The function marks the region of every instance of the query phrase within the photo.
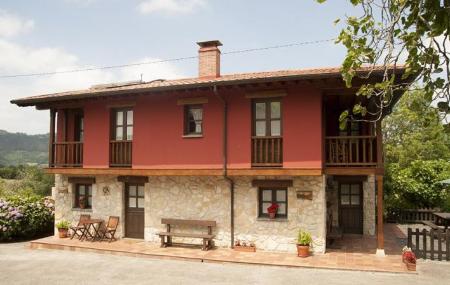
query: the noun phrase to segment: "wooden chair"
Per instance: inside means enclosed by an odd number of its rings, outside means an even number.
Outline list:
[[[73,239],[77,235],[80,240],[83,235],[85,230],[85,227],[84,222],[90,219],[92,217],[88,214],[81,214],[80,217],[78,224],[75,226],[71,226],[70,229],[72,232],[71,239]]]
[[[106,225],[102,230],[102,240],[106,239],[110,242],[114,240],[115,241],[116,240],[115,235],[117,228],[119,224],[119,217],[117,216],[110,216]]]

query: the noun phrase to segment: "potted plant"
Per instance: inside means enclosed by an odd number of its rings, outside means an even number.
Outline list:
[[[309,249],[312,242],[312,238],[310,233],[306,231],[300,230],[299,229],[297,244],[297,248],[298,256],[301,257],[308,257],[309,255]]]
[[[414,253],[415,252],[412,252],[411,248],[405,247],[403,249],[402,259],[403,261],[406,265],[408,270],[412,271],[416,271],[416,257]]]
[[[86,207],[86,200],[85,196],[80,196],[79,199],[79,206],[82,210],[83,209]]]
[[[267,209],[269,216],[269,218],[274,219],[276,215],[277,211],[279,207],[279,205],[275,203],[272,203]]]
[[[248,244],[246,241],[242,241],[238,239],[237,241],[236,239],[235,246],[232,248],[237,251],[250,252],[254,252],[256,251],[256,247],[254,242],[250,241]]]
[[[68,230],[70,226],[70,224],[69,222],[65,220],[60,220],[56,225],[59,234],[59,238],[67,238],[68,234]]]

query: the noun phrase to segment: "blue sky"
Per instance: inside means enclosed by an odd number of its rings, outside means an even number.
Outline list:
[[[223,42],[222,52],[333,38],[337,36],[341,27],[332,24],[336,18],[357,13],[352,6],[343,0],[319,4],[314,0],[290,1],[247,0],[243,1],[173,0],[137,0],[133,1],[115,0],[44,0],[36,1],[2,0],[0,4],[0,75],[42,72],[138,62],[152,60],[183,57],[197,54],[197,41],[219,39]],[[86,88],[93,84],[106,83],[113,81],[137,80],[142,72],[145,80],[160,78],[193,77],[197,75],[197,59],[150,65],[124,69],[38,77],[0,78],[0,128],[15,132],[38,133],[48,132],[48,112],[12,106],[7,102],[13,98],[74,89]],[[346,50],[341,46],[330,43],[317,44],[222,56],[222,73],[232,73],[331,66],[340,65]]]

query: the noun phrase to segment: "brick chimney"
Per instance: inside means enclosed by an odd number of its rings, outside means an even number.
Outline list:
[[[200,46],[199,51],[199,78],[215,78],[220,77],[220,55],[221,53],[218,47],[223,45],[220,41],[216,40],[208,41],[198,42],[196,43]]]

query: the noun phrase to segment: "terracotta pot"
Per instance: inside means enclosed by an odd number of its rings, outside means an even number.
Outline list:
[[[68,229],[58,229],[59,237],[60,238],[67,238],[68,234]]]
[[[79,207],[82,209],[84,209],[86,205],[85,200],[84,199],[80,199],[79,203]]]
[[[412,263],[407,261],[405,263],[408,270],[411,271],[416,271],[416,263]]]
[[[310,255],[309,252],[309,246],[307,245],[301,245],[297,244],[297,247],[298,257],[300,257],[304,258],[309,256]]]
[[[270,219],[274,219],[276,215],[276,212],[269,212],[269,217]]]

